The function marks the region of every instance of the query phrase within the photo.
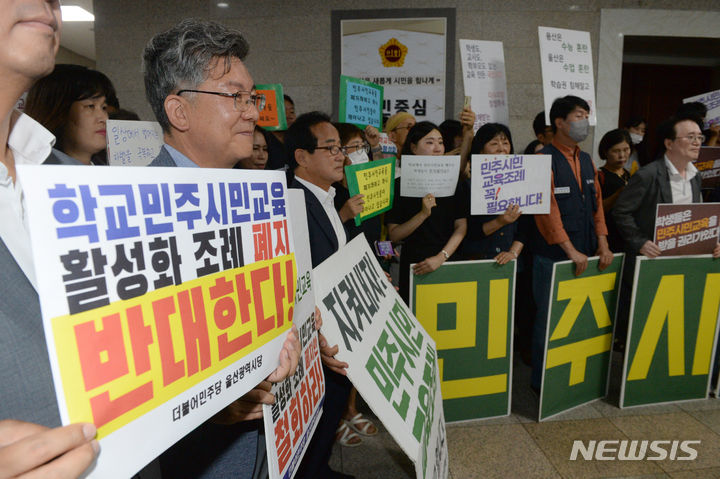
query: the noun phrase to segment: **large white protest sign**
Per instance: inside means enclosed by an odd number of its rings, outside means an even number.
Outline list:
[[[683,103],[696,102],[703,103],[707,109],[707,113],[705,119],[705,127],[706,129],[713,125],[720,123],[720,90],[716,90],[710,92],[683,99]]]
[[[402,155],[402,170],[400,192],[403,197],[423,197],[429,193],[437,197],[448,197],[454,195],[458,183],[460,164],[460,156],[455,155],[449,156]]]
[[[259,383],[277,367],[279,351],[291,325],[295,294],[296,270],[288,221],[285,176],[282,172],[171,168],[89,168],[82,166],[18,166],[18,177],[28,202],[29,225],[44,327],[62,424],[87,421],[96,424],[102,452],[89,476],[101,478],[128,478],[172,444]]]
[[[475,132],[485,123],[495,122],[508,125],[509,119],[504,55],[502,42],[493,41],[465,40],[459,40],[465,97],[471,97],[471,107],[476,116],[474,128]]]
[[[294,240],[298,279],[295,294],[295,307],[293,313],[293,322],[297,328],[302,350],[300,361],[296,373],[280,383],[273,384],[271,392],[275,397],[275,405],[263,405],[263,413],[270,478],[288,478],[293,477],[308,446],[321,415],[325,384],[320,358],[318,336],[315,330],[315,298],[313,290],[311,257],[304,192],[297,189],[288,189],[288,214],[292,221],[292,232]]]
[[[472,155],[471,196],[471,214],[478,215],[503,214],[511,204],[518,205],[524,214],[548,214],[550,210],[551,164],[551,155]]]
[[[159,123],[146,121],[108,120],[106,125],[107,135],[107,152],[108,164],[112,166],[147,166],[158,155],[163,144],[163,133]]]
[[[323,319],[322,332],[330,344],[337,344],[339,348],[336,358],[349,364],[347,376],[406,454],[414,461],[417,478],[446,478],[448,474],[447,447],[435,343],[414,317],[387,279],[363,235],[360,235],[314,269],[314,276],[316,297]]]
[[[591,44],[589,32],[546,27],[538,26],[546,123],[550,125],[549,113],[551,106],[555,99],[568,95],[572,95],[582,98],[587,101],[590,107],[589,125],[596,125],[596,116],[595,93]]]

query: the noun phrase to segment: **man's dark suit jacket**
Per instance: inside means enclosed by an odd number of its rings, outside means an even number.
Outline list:
[[[302,189],[304,192],[307,214],[309,236],[313,269],[338,250],[338,240],[331,222],[317,197],[307,188],[293,177],[290,188]]]
[[[636,254],[647,240],[653,241],[656,216],[656,206],[660,203],[673,203],[668,171],[663,158],[659,158],[636,172],[630,179],[627,185],[620,194],[612,210],[612,215],[617,225],[620,234],[625,242],[628,252]],[[698,203],[702,201],[701,192],[701,176],[697,173],[691,181],[693,202]]]

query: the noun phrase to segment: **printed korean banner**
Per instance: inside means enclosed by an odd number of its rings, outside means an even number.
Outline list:
[[[391,141],[386,133],[379,133],[379,142],[382,149],[383,155],[389,156],[387,155],[393,156],[397,155],[397,146]]]
[[[383,96],[383,87],[371,82],[360,79],[347,76],[341,74],[340,83],[339,114],[339,121],[353,124],[364,129],[368,124],[382,130],[383,118],[382,114]]]
[[[406,197],[423,197],[429,193],[437,197],[446,197],[454,195],[458,183],[460,164],[460,155],[441,156],[402,155],[402,171],[400,187],[400,195]]]
[[[707,129],[714,125],[720,123],[720,90],[716,90],[709,92],[683,99],[683,103],[696,102],[703,103],[707,108],[707,113],[705,119],[704,129]]]
[[[587,270],[579,276],[575,276],[575,264],[571,261],[555,262],[553,272],[547,326],[539,412],[539,421],[605,396],[607,392],[614,326],[621,280],[624,254],[615,254],[611,264],[601,272],[598,268],[599,257],[589,258]]]
[[[429,120],[438,124],[446,118],[445,106],[446,72],[447,18],[442,17],[436,18],[423,18],[371,19],[345,19],[340,21],[340,74],[365,80],[384,87],[382,115],[388,117],[399,112],[407,112],[415,116],[417,121]]]
[[[592,52],[589,32],[545,27],[538,27],[545,111],[545,120],[547,125],[551,124],[549,117],[550,108],[555,99],[568,95],[572,95],[582,98],[587,101],[590,107],[589,125],[596,125],[596,110]]]
[[[172,168],[89,168],[82,166],[17,166],[28,207],[29,225],[44,326],[62,424],[84,421],[95,423],[102,451],[90,477],[130,477],[168,447],[266,378],[278,365],[278,355],[292,321],[297,277],[288,215],[285,179],[282,172]]]
[[[383,213],[391,209],[394,201],[395,157],[359,164],[345,166],[345,170],[350,197],[359,194],[363,194],[365,203],[362,212],[355,217],[355,224],[359,225],[365,220]]]
[[[702,188],[714,188],[720,184],[720,147],[702,146],[698,158],[693,164],[697,168],[702,179]]]
[[[288,189],[288,214],[293,220],[292,232],[297,268],[297,284],[295,295],[294,322],[297,328],[302,351],[296,374],[279,383],[273,384],[271,391],[276,400],[274,405],[263,405],[263,416],[270,478],[290,478],[294,476],[322,413],[325,384],[320,358],[318,336],[315,330],[315,297],[313,292],[311,255],[304,196],[304,191],[296,189]]]
[[[708,394],[717,335],[718,309],[720,302],[720,274],[717,262],[709,255],[649,258],[638,256],[634,274],[634,281],[619,407],[625,407],[705,398]]]
[[[162,129],[158,122],[118,120],[108,120],[106,125],[107,151],[108,164],[112,166],[147,166],[159,153],[164,142]]]
[[[476,116],[474,127],[475,132],[485,123],[495,122],[507,125],[509,124],[509,114],[507,100],[507,92],[503,43],[495,41],[467,40],[459,40],[465,97],[471,97],[471,107]]]
[[[511,204],[518,205],[524,214],[548,214],[550,210],[551,166],[551,155],[472,155],[471,196],[471,214],[476,215],[503,214]]]
[[[678,255],[711,254],[717,244],[720,231],[717,220],[720,216],[720,203],[701,203],[697,204],[657,204],[654,241],[662,251],[662,256]]]
[[[422,326],[436,342],[444,413],[447,421],[456,421],[510,415],[514,297],[516,261],[500,266],[493,260],[445,263],[434,272],[423,275],[411,275],[410,302],[413,312]]]
[[[447,447],[435,343],[414,317],[387,279],[363,235],[359,235],[349,243],[314,269],[316,298],[323,318],[322,332],[330,344],[340,346],[336,358],[349,364],[347,376],[405,453],[415,462],[416,478],[448,478]]]
[[[256,93],[265,95],[265,105],[262,111],[260,111],[257,125],[268,131],[282,131],[287,130],[288,126],[286,117],[283,88],[281,84],[265,84],[263,85],[256,85]]]

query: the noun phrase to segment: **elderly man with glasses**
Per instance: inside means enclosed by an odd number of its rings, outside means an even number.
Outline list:
[[[160,153],[149,166],[170,166],[200,168],[231,168],[241,159],[251,155],[253,147],[253,131],[266,99],[255,92],[253,81],[243,61],[248,51],[248,44],[240,33],[214,22],[194,20],[185,20],[169,30],[153,37],[146,46],[143,57],[143,69],[147,98],[164,133],[164,144]],[[181,440],[162,455],[160,461],[163,477],[171,478],[180,477],[206,478],[215,477],[249,478],[265,476],[264,440],[258,432],[261,425],[252,420],[262,418],[262,403],[270,404],[275,400],[270,393],[270,382],[280,381],[296,370],[301,349],[293,326],[280,352],[280,364],[269,378]]]

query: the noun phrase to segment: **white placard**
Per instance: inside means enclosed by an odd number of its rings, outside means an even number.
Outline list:
[[[459,40],[465,97],[471,97],[471,107],[476,116],[473,130],[477,131],[483,124],[494,122],[509,125],[509,118],[504,55],[502,41]]]
[[[161,126],[156,122],[120,120],[108,120],[106,128],[107,132],[107,152],[108,164],[112,166],[147,166],[158,155],[163,144],[163,134]]]
[[[590,107],[589,120],[590,125],[596,125],[596,110],[592,52],[589,32],[545,27],[539,26],[538,30],[543,82],[543,88],[546,122],[547,126],[551,124],[549,114],[552,104],[557,98],[572,95],[582,98],[587,101]]]
[[[503,214],[511,203],[519,206],[523,214],[548,214],[550,210],[551,166],[551,155],[472,155],[471,196],[471,215],[482,215]]]
[[[707,113],[705,119],[705,124],[704,128],[706,129],[713,125],[720,123],[720,90],[717,90],[683,99],[683,103],[696,102],[702,102],[707,108]]]
[[[322,333],[331,345],[338,344],[339,350],[335,358],[348,363],[347,376],[399,445],[415,464],[417,478],[444,478],[448,476],[447,445],[435,341],[424,330],[388,281],[363,235],[359,235],[314,269],[316,298],[323,318]]]
[[[258,384],[277,367],[280,350],[290,328],[296,278],[284,173],[268,171],[130,167],[88,168],[84,166],[44,165],[17,165],[18,177],[28,204],[29,227],[44,329],[62,423],[91,422],[97,426],[101,452],[89,476],[95,478],[129,478],[171,445]]]
[[[459,176],[460,160],[460,155],[440,156],[402,155],[402,171],[400,192],[402,197],[423,197],[429,193],[437,197],[449,197],[455,194]]]

